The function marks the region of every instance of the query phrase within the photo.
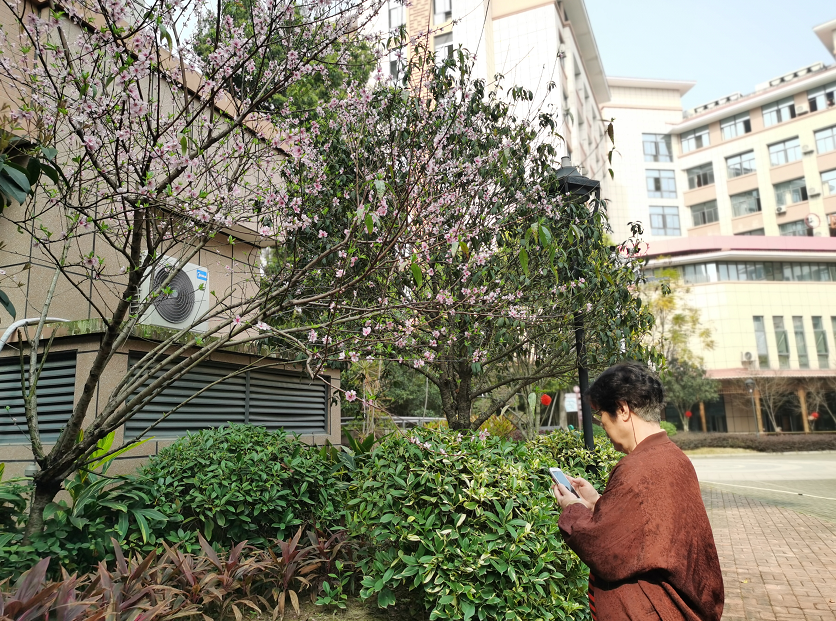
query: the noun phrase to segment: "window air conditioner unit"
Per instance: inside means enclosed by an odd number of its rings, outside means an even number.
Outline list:
[[[814,153],[815,151],[811,146],[807,145],[803,145],[802,148],[802,152],[803,154],[807,154]]]
[[[811,188],[807,188],[807,190],[808,196],[816,196],[820,195],[820,191],[818,188],[810,187]]]
[[[741,352],[741,362],[745,364],[749,364],[755,362],[755,356],[753,352],[749,351]]]
[[[800,104],[795,106],[796,114],[798,116],[806,114],[810,111],[807,104]]]
[[[210,304],[210,294],[208,290],[208,270],[204,267],[188,263],[174,276],[168,287],[172,290],[168,294],[160,293],[154,300],[143,316],[139,319],[139,324],[154,325],[179,330],[191,325],[193,321],[208,311]],[[164,256],[141,284],[140,291],[140,300],[145,301],[151,293],[157,290],[166,280],[177,263],[177,258]],[[205,320],[190,329],[201,333],[208,328]]]
[[[776,214],[777,214],[781,215],[786,213],[787,209],[786,206],[780,206],[776,207]]]

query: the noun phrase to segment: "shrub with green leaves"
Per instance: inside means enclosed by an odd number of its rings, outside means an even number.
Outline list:
[[[84,573],[93,569],[101,561],[112,561],[114,557],[111,539],[118,541],[127,551],[147,553],[157,547],[162,539],[172,544],[189,537],[188,533],[178,532],[179,515],[164,513],[154,507],[154,490],[145,480],[129,476],[111,478],[85,473],[77,473],[63,485],[70,494],[69,502],[61,499],[48,505],[44,512],[45,519],[43,532],[35,534],[27,545],[22,544],[26,513],[31,488],[8,483],[0,484],[0,499],[16,496],[15,511],[4,517],[0,534],[0,578],[15,577],[35,564],[40,559],[50,555],[54,560],[50,567],[50,575],[58,576],[62,567],[68,571]]]
[[[282,431],[268,431],[264,428],[245,425],[231,425],[226,427],[203,430],[183,437],[151,459],[142,470],[142,475],[154,483],[160,503],[172,505],[183,518],[183,528],[202,532],[208,541],[228,545],[247,540],[256,546],[272,538],[287,539],[303,524],[315,524],[328,528],[335,527],[341,518],[342,504],[336,471],[342,467],[326,459],[318,448],[309,446]]]
[[[666,421],[661,421],[660,424],[661,429],[665,431],[670,438],[677,434],[676,426],[671,423]]]
[[[551,479],[546,468],[557,465],[574,474],[584,474],[587,464],[599,469],[590,481],[600,486],[619,456],[607,441],[593,454],[585,450],[579,433],[556,433],[524,443],[489,436],[419,428],[407,435],[390,435],[372,454],[357,473],[346,513],[350,535],[368,541],[368,556],[360,565],[364,573],[362,597],[376,597],[380,606],[395,604],[396,593],[407,591],[430,611],[430,619],[498,619],[519,620],[587,618],[586,594],[588,570],[564,544],[557,525],[559,509],[550,491]]]

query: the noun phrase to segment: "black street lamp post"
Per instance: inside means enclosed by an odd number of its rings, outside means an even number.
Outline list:
[[[594,450],[593,425],[590,406],[587,400],[583,398],[589,386],[589,376],[586,364],[586,352],[583,316],[580,311],[576,311],[574,317],[577,364],[580,390],[581,394],[580,407],[585,447],[590,451]],[[600,182],[583,176],[576,167],[572,166],[570,156],[564,156],[561,160],[561,167],[557,171],[560,190],[573,201],[580,202],[587,202],[592,194],[596,195],[596,203],[594,208],[596,213],[600,199]]]

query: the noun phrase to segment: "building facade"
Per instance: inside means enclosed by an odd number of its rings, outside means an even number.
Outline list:
[[[583,0],[412,0],[407,8],[400,0],[389,0],[388,10],[382,13],[372,27],[380,32],[393,31],[404,25],[410,37],[427,45],[441,60],[460,47],[470,52],[474,59],[473,75],[495,88],[499,84],[506,90],[518,85],[532,91],[534,96],[527,109],[518,109],[520,117],[543,109],[558,114],[559,132],[565,140],[554,145],[562,154],[571,156],[574,164],[582,166],[587,176],[598,177],[606,174],[608,143],[600,107],[609,100],[610,94],[603,67]],[[382,69],[388,76],[396,78],[409,52],[392,51]],[[495,80],[497,75],[503,76],[500,83]]]
[[[648,277],[658,276],[663,268],[674,268],[687,288],[683,304],[699,310],[702,324],[711,328],[716,348],[697,352],[704,360],[708,375],[721,381],[721,399],[715,404],[701,404],[700,416],[691,418],[691,428],[712,431],[811,431],[836,428],[836,342],[836,64],[818,63],[759,85],[751,95],[737,93],[683,112],[680,98],[694,83],[609,77],[611,100],[603,107],[603,117],[617,117],[616,178],[603,185],[616,238],[629,236],[631,222],[641,222],[646,246]],[[813,29],[836,60],[836,24],[836,19]]]

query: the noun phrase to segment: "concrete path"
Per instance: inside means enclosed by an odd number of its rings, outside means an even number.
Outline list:
[[[703,497],[713,529],[722,568],[726,593],[724,621],[836,621],[836,453],[795,455],[753,455],[692,457],[703,491]]]

